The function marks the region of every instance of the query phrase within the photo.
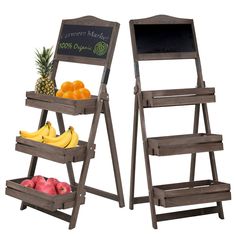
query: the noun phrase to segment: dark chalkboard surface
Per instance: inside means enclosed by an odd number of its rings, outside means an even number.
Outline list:
[[[75,25],[63,24],[61,32],[59,39],[57,50],[57,54],[64,55],[76,56],[85,57],[100,58],[104,59],[106,58],[112,32],[112,27],[91,26],[83,25]]]
[[[160,24],[158,25],[146,24],[144,25],[134,25],[135,37],[136,37],[137,51],[139,53],[165,53],[186,52],[194,52],[195,49],[191,24]]]

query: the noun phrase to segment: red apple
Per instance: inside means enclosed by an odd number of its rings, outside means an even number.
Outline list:
[[[37,191],[45,193],[49,195],[57,195],[57,192],[54,185],[51,183],[47,183],[46,181],[44,182],[38,182],[36,185],[35,190],[37,190]]]
[[[43,176],[39,175],[36,176],[35,176],[31,179],[35,184],[35,185],[39,182],[46,182],[45,178]]]
[[[59,182],[58,184],[57,182],[56,189],[58,194],[61,195],[68,193],[72,192],[71,191],[71,187],[68,183],[64,182]]]
[[[19,184],[25,187],[34,188],[35,184],[32,180],[28,179],[26,179],[24,180]]]
[[[47,183],[52,183],[55,187],[57,183],[59,183],[58,179],[54,178],[48,178],[47,181]]]

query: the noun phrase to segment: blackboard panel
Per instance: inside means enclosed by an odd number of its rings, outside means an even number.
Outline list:
[[[106,58],[112,33],[112,27],[91,26],[83,25],[75,25],[63,24],[57,48],[57,54],[61,55],[74,56],[86,57],[97,58],[105,59]]]
[[[193,52],[196,50],[195,47],[191,25],[192,24],[163,24],[157,25],[149,24],[134,25],[135,37],[136,37],[137,53],[163,53],[186,52]]]

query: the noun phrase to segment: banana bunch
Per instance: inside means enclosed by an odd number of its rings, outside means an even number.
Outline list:
[[[22,130],[19,132],[21,137],[35,141],[42,142],[43,142],[43,136],[56,137],[56,131],[54,127],[53,127],[49,121],[47,121],[45,125],[39,129],[37,131],[33,132],[22,131]]]
[[[77,146],[78,144],[79,139],[78,134],[77,134],[72,126],[70,126],[64,133],[59,136],[55,137],[51,137],[50,135],[43,136],[43,141],[44,143],[58,147],[65,148],[72,148]]]

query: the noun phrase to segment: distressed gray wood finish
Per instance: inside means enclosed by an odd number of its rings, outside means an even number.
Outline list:
[[[180,206],[187,205],[205,203],[220,201],[227,200],[231,200],[230,185],[225,183],[215,181],[207,180],[203,180],[205,181],[200,181],[180,183],[174,184],[154,186],[155,201],[157,205],[168,207]]]
[[[86,192],[117,201],[120,207],[124,207],[124,199],[121,179],[113,128],[109,104],[109,98],[106,87],[108,81],[110,69],[119,29],[119,23],[109,21],[105,21],[92,16],[86,16],[80,18],[62,21],[61,30],[64,24],[75,25],[101,27],[108,27],[112,29],[106,57],[101,58],[63,55],[57,53],[58,46],[60,38],[60,33],[53,63],[53,71],[51,76],[56,88],[56,73],[60,61],[64,61],[104,66],[101,81],[100,88],[97,96],[92,95],[91,99],[81,100],[78,101],[51,96],[36,94],[32,91],[26,92],[26,105],[37,108],[42,109],[42,112],[39,124],[39,128],[43,126],[46,122],[48,111],[52,111],[56,113],[59,130],[61,135],[65,131],[65,127],[62,114],[76,115],[89,114],[93,114],[93,119],[90,131],[88,142],[79,141],[78,147],[67,149],[60,148],[37,142],[19,137],[16,138],[16,150],[33,155],[31,161],[28,173],[28,178],[34,177],[38,156],[53,161],[66,164],[68,174],[71,186],[73,186],[73,192],[62,196],[48,196],[33,189],[22,187],[19,183],[25,178],[7,181],[6,194],[22,200],[21,210],[28,206],[35,209],[63,220],[69,222],[69,229],[73,229],[76,225],[78,215],[81,204],[84,204]],[[105,118],[113,168],[115,179],[117,194],[110,193],[102,190],[86,186],[85,185],[90,162],[90,159],[94,157],[95,153],[95,146],[94,142],[100,117],[103,112]],[[76,183],[72,163],[82,161],[82,168],[78,183]],[[59,209],[72,208],[72,214],[70,215],[57,210]]]
[[[151,216],[153,228],[157,228],[157,221],[167,220],[207,214],[218,213],[220,218],[224,218],[221,200],[231,200],[230,185],[219,182],[217,172],[214,151],[223,150],[222,135],[211,134],[208,112],[206,103],[215,102],[215,88],[206,88],[203,79],[194,26],[192,19],[182,19],[164,15],[158,15],[150,18],[130,20],[130,28],[132,48],[134,62],[135,82],[134,94],[135,94],[132,149],[131,160],[130,194],[129,205],[131,210],[137,204],[149,202],[151,211]],[[141,87],[141,82],[139,68],[139,61],[150,60],[170,60],[173,59],[194,59],[197,71],[197,84],[196,88],[192,88],[142,91]],[[147,137],[144,112],[145,108],[165,107],[176,106],[184,106],[186,105],[195,105],[193,134],[158,137]],[[152,179],[149,155],[165,156],[170,155],[188,154],[191,153],[190,182],[157,186],[152,186]],[[148,196],[135,196],[135,178],[138,120],[138,115],[140,116],[140,120],[144,152],[144,156],[148,189]],[[213,180],[201,181],[194,181],[196,158],[197,152],[209,152],[210,161],[212,172]],[[168,42],[159,34],[152,37],[151,33],[159,31],[155,31],[153,26],[163,29],[174,29],[175,37],[179,37],[175,30],[180,29],[188,29],[188,37],[184,37],[189,41],[183,42],[183,45],[172,45],[168,48]],[[217,206],[184,211],[160,214],[156,214],[156,212],[154,204],[166,207],[204,203],[217,202]],[[203,115],[206,133],[198,133],[200,110],[200,104],[202,107]],[[160,35],[162,42],[156,48],[152,39]],[[168,37],[172,37],[172,30]],[[146,35],[141,35],[144,31]],[[176,51],[172,48],[177,47]],[[173,40],[168,41],[173,43]],[[193,46],[189,47],[190,43]]]

